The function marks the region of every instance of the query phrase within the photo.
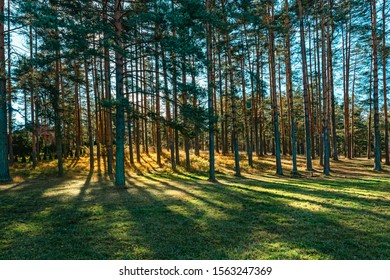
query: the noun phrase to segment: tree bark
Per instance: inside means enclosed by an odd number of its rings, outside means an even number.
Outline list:
[[[117,36],[116,41],[117,47],[115,51],[115,62],[116,84],[116,100],[117,104],[116,113],[116,161],[115,172],[116,170],[115,179],[115,187],[125,187],[125,179],[124,160],[125,156],[124,151],[124,132],[125,128],[124,119],[124,105],[123,82],[123,57],[122,53],[123,49],[122,37],[122,21],[121,17],[122,9],[122,0],[115,0],[115,5],[114,20],[116,35]]]
[[[187,84],[187,76],[186,78],[187,73],[186,56],[182,57],[182,84],[185,90],[182,91],[182,98],[183,106],[186,106],[188,102],[188,94],[186,90]],[[191,166],[190,165],[190,140],[187,134],[188,133],[185,133],[184,138],[185,162],[185,167],[187,171],[189,171]],[[184,118],[184,123],[186,123],[186,118]]]
[[[229,30],[227,30],[225,35],[226,39],[227,56],[228,60],[229,70],[230,95],[231,97],[232,119],[232,124],[233,128],[232,133],[232,145],[234,153],[235,163],[235,176],[241,176],[240,160],[239,155],[239,147],[238,138],[237,125],[236,98],[236,91],[234,79],[233,74],[234,76],[233,69],[234,67],[232,62],[232,58],[230,42],[230,37]],[[224,16],[227,22],[225,11],[225,1],[222,1]]]
[[[32,140],[32,151],[31,155],[32,163],[32,168],[35,168],[37,165],[37,156],[36,145],[37,139],[36,135],[35,114],[35,101],[34,103],[35,97],[35,90],[33,73],[34,71],[33,64],[33,32],[31,24],[30,26],[30,30],[29,34],[30,38],[30,61],[31,59],[30,66],[30,100],[31,118]]]
[[[286,58],[285,62],[286,66],[286,89],[288,104],[288,109],[290,113],[291,135],[291,141],[292,163],[292,175],[296,175],[298,173],[297,164],[296,136],[295,125],[294,101],[292,86],[292,81],[291,58],[291,52],[290,33],[291,25],[290,27],[289,12],[289,7],[288,0],[285,0],[286,17],[285,19],[286,35],[285,40],[286,48],[285,46],[286,54],[285,56]]]
[[[330,101],[329,92],[329,81],[327,76],[328,74],[327,68],[328,66],[326,53],[326,32],[325,19],[324,0],[321,0],[321,41],[322,47],[321,45],[322,53],[322,78],[323,100],[323,145],[324,149],[323,154],[324,152],[323,161],[324,165],[323,172],[326,176],[330,174],[330,151],[329,128],[329,105]]]
[[[93,133],[92,124],[91,103],[90,96],[89,75],[89,64],[87,58],[86,60],[85,58],[84,63],[85,81],[87,105],[87,113],[88,133],[89,150],[90,166],[90,171],[91,173],[94,169],[94,148]]]
[[[244,124],[244,136],[246,144],[246,148],[248,160],[248,165],[253,168],[252,149],[252,148],[250,140],[249,126],[248,122],[247,103],[246,90],[245,69],[245,57],[244,54],[241,62],[242,72],[242,78],[241,76],[242,84],[243,104]]]
[[[332,13],[333,5],[333,0],[329,0],[328,9],[329,9],[328,14],[328,18],[327,20],[329,23],[327,27],[328,32],[327,41],[327,50],[328,68],[327,66],[328,72],[328,81],[329,85],[328,86],[330,101],[331,118],[332,130],[332,134],[333,160],[338,160],[337,139],[337,134],[336,130],[337,126],[335,112],[334,88],[333,59],[332,43],[334,30],[333,25]]]
[[[167,66],[165,54],[164,50],[162,50],[163,71],[164,79],[164,88],[166,107],[166,120],[168,124],[168,128],[167,141],[170,153],[171,166],[173,171],[176,171],[175,153],[174,148],[173,130],[171,126],[172,119],[171,112],[171,101],[169,93],[168,84],[168,79]]]
[[[276,166],[276,175],[283,175],[281,160],[281,156],[279,126],[278,115],[279,115],[277,102],[276,85],[276,80],[275,57],[275,45],[274,47],[275,41],[273,26],[269,26],[269,56],[270,78],[270,88],[272,100],[273,115],[274,133],[275,154]],[[273,24],[274,20],[274,1],[272,0],[269,7],[269,12],[270,20],[269,24]]]
[[[212,46],[212,29],[211,24],[207,21],[206,28],[206,36],[207,58],[207,70],[208,92],[208,111],[209,133],[209,181],[215,182],[215,173],[214,140],[214,97],[213,92],[215,89],[215,85],[213,79],[213,69],[212,62],[213,64],[212,51],[213,53]],[[212,4],[212,0],[206,0],[206,12],[211,14]]]
[[[379,127],[380,126],[379,119],[379,102],[378,87],[379,83],[378,78],[378,53],[377,49],[378,49],[377,26],[376,4],[376,0],[371,0],[371,17],[372,39],[372,46],[373,68],[373,82],[374,90],[373,94],[374,110],[374,138],[375,136],[374,149],[375,156],[374,165],[374,170],[379,171],[382,169],[381,164],[381,143]]]
[[[11,64],[12,60],[11,55],[11,20],[11,12],[10,14],[11,9],[10,4],[11,0],[8,0],[7,5],[8,3],[8,11],[7,13],[8,17],[7,21],[8,37],[7,48],[8,46],[8,62],[7,89],[8,123],[8,148],[9,160],[9,164],[12,165],[14,161],[13,146],[12,147],[13,139],[13,127],[12,104],[12,96],[11,75],[12,75],[11,70]]]
[[[389,128],[388,117],[387,94],[387,64],[388,50],[386,46],[386,0],[383,0],[382,20],[383,24],[382,29],[382,45],[383,49],[382,53],[383,73],[383,90],[384,106],[384,110],[385,142],[385,164],[390,165],[389,141]]]
[[[350,136],[350,142],[351,158],[353,158],[356,156],[355,153],[355,125],[354,121],[355,109],[355,89],[356,77],[357,57],[355,57],[354,68],[353,79],[352,83],[351,102],[351,121],[350,125],[351,129],[349,130],[351,131]]]
[[[218,68],[219,88],[219,98],[221,126],[221,145],[222,155],[226,155],[227,148],[226,147],[226,124],[224,108],[223,97],[223,80],[224,80],[222,72],[221,53],[222,52],[218,52]],[[219,40],[219,35],[218,38]]]
[[[74,71],[75,79],[74,84],[75,104],[75,110],[74,115],[76,127],[76,147],[75,156],[78,160],[80,157],[80,151],[82,143],[81,120],[80,106],[79,93],[79,81],[78,83],[79,76],[79,72],[78,65],[76,59],[74,61]]]
[[[101,173],[101,128],[100,130],[101,122],[101,113],[100,100],[99,81],[97,67],[97,60],[95,55],[93,58],[92,69],[93,85],[95,109],[95,137],[96,141],[97,159],[98,174],[100,175]],[[95,43],[95,37],[94,40],[94,49],[96,48]]]
[[[155,71],[156,79],[155,83],[156,105],[156,143],[157,159],[157,163],[160,167],[162,165],[161,161],[162,149],[161,131],[160,116],[160,96],[159,67],[159,48],[158,44],[159,34],[159,28],[158,24],[156,24],[155,29],[156,42],[155,43]],[[156,13],[158,13],[157,6],[156,4]]]
[[[55,90],[53,94],[53,104],[55,119],[55,136],[57,156],[57,160],[58,176],[63,176],[63,147],[62,142],[63,138],[62,131],[62,120],[63,115],[60,111],[60,105],[59,107],[60,99],[60,70],[59,72],[60,64],[60,51],[61,50],[57,49],[56,54],[57,58],[55,64]]]
[[[112,113],[111,106],[106,108],[105,117],[105,132],[107,156],[107,172],[110,177],[113,175],[113,163],[112,128]],[[107,45],[104,46],[104,69],[105,91],[105,99],[111,102],[111,93],[110,70],[110,58],[109,49]],[[108,0],[103,0],[103,22],[108,23]],[[106,43],[109,39],[109,34],[105,31],[104,36]]]
[[[134,165],[133,143],[133,131],[132,126],[134,109],[133,107],[133,103],[131,102],[130,93],[130,89],[131,87],[131,92],[133,96],[134,90],[134,86],[133,81],[132,79],[131,86],[130,88],[129,81],[129,77],[128,72],[129,70],[131,74],[132,72],[132,64],[130,61],[130,71],[128,68],[128,62],[129,61],[125,62],[125,71],[126,75],[125,84],[126,97],[127,101],[126,100],[127,106],[127,120],[129,148],[129,161],[131,165]],[[132,78],[133,80],[133,75]]]
[[[135,93],[136,91],[135,98],[135,119],[134,117],[135,123],[135,133],[134,138],[135,136],[135,141],[136,157],[137,163],[141,163],[140,138],[140,133],[141,135],[140,128],[140,117],[141,115],[139,107],[140,107],[139,102],[140,102],[139,97],[139,93],[140,89],[139,82],[140,78],[139,77],[139,59],[138,54],[139,56],[138,46],[136,46],[135,49]]]
[[[312,169],[311,148],[311,144],[310,135],[311,137],[310,129],[309,106],[309,93],[308,82],[307,63],[306,54],[305,37],[303,17],[303,12],[302,1],[298,0],[299,17],[300,25],[300,41],[302,60],[302,69],[303,77],[302,75],[303,83],[304,107],[305,128],[306,150],[306,169],[310,172]]]
[[[344,156],[350,159],[352,158],[351,152],[350,129],[350,122],[349,115],[350,117],[349,92],[349,87],[350,67],[351,45],[351,34],[349,29],[350,25],[349,24],[351,20],[349,19],[346,24],[345,35],[345,46],[346,50],[342,52],[345,53],[345,66],[344,85],[345,83],[344,90],[344,148]]]
[[[0,68],[0,106],[0,182],[6,182],[11,181],[9,170],[8,158],[7,135],[7,98],[5,70],[5,49],[4,26],[4,21],[5,20],[0,20]],[[0,0],[0,18],[4,19],[4,0]]]

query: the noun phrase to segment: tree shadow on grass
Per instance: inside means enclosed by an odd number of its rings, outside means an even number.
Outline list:
[[[1,190],[0,201],[1,201],[0,230],[0,259],[63,259],[72,258],[71,248],[78,249],[77,244],[83,243],[72,234],[78,231],[72,228],[72,224],[77,227],[78,222],[84,215],[79,209],[83,203],[83,198],[93,175],[91,171],[87,176],[86,180],[84,184],[79,179],[69,176],[65,176],[58,178],[35,179],[19,183],[15,191],[12,187]]]
[[[327,203],[320,203],[322,210],[298,208],[290,205],[294,202],[303,202],[316,203],[316,202],[295,198],[294,195],[300,195],[301,188],[287,189],[293,195],[285,197],[271,192],[259,192],[255,191],[251,193],[238,187],[230,185],[199,184],[196,182],[183,180],[181,187],[171,185],[165,181],[163,186],[177,192],[179,188],[187,195],[195,189],[201,188],[200,192],[193,196],[195,200],[209,203],[210,208],[218,208],[208,211],[221,211],[221,205],[225,205],[224,212],[225,218],[220,220],[209,217],[203,221],[207,224],[212,236],[220,239],[224,237],[231,238],[229,232],[233,229],[236,234],[232,241],[235,246],[234,251],[242,253],[236,254],[231,251],[225,255],[231,258],[240,258],[244,256],[255,257],[262,252],[253,253],[252,245],[258,246],[260,250],[270,250],[275,244],[283,243],[285,247],[291,247],[291,252],[278,252],[268,254],[262,257],[280,258],[309,258],[311,254],[324,258],[338,259],[375,258],[373,259],[388,258],[390,254],[390,237],[381,231],[387,228],[388,214],[382,214],[367,210],[361,210],[350,207],[341,207]],[[367,205],[374,205],[378,202],[389,209],[388,202],[361,199],[357,201]],[[344,194],[333,193],[333,198],[353,201],[357,199],[353,196],[349,197]],[[308,194],[314,197],[323,196],[330,199],[332,194],[322,191],[314,192]],[[264,238],[265,244],[261,243],[262,238],[256,241],[249,241],[258,234],[268,237],[271,241]],[[356,219],[357,225],[364,215],[368,219],[358,227],[354,227],[350,222]],[[269,188],[286,191],[285,185],[280,187],[276,184],[272,184]],[[245,186],[249,179],[239,179]],[[373,226],[378,226],[378,232],[369,228]],[[350,215],[349,219],[343,219],[345,214]],[[235,228],[231,228],[228,224],[234,224]],[[236,204],[241,207],[228,207]],[[234,182],[237,178],[229,178]],[[147,190],[154,189],[150,185]],[[265,182],[257,181],[258,185]],[[158,188],[155,182],[154,188]],[[221,229],[220,233],[215,229]],[[254,179],[249,183],[254,183]]]
[[[184,174],[135,176],[128,174],[127,179],[128,189],[114,189],[110,181],[100,177],[95,178],[91,172],[84,183],[71,178],[61,179],[49,179],[46,186],[33,181],[21,185],[16,189],[2,190],[0,198],[1,215],[0,226],[0,259],[309,259],[390,259],[390,243],[387,212],[377,214],[373,208],[377,204],[388,209],[387,201],[378,201],[338,192],[312,188],[301,184],[291,186],[281,183],[272,183],[250,178],[221,177],[220,183],[212,183],[194,178],[186,178]],[[353,202],[366,208],[337,204],[338,201]]]

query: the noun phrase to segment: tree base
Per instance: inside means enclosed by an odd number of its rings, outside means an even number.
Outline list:
[[[215,178],[211,179],[209,177],[208,182],[214,183],[218,183],[218,182]]]
[[[0,179],[0,185],[5,185],[13,182],[12,178],[8,178],[4,179]]]
[[[290,177],[301,177],[302,175],[297,171],[291,171],[290,175],[292,176]]]

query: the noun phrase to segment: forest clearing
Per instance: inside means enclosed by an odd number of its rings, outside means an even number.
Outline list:
[[[56,162],[40,163],[35,171],[29,165],[19,164],[13,168],[14,182],[0,187],[0,259],[390,259],[390,195],[390,170],[372,172],[372,162],[366,159],[342,160],[332,163],[332,176],[325,176],[320,172],[301,172],[301,176],[295,177],[275,175],[273,157],[267,156],[259,160],[255,159],[255,169],[244,165],[242,177],[235,177],[230,166],[234,161],[232,156],[225,157],[217,156],[217,183],[209,182],[207,175],[208,161],[201,157],[192,159],[194,167],[191,173],[181,170],[174,172],[168,167],[159,167],[156,163],[156,154],[142,154],[142,164],[126,167],[126,188],[118,189],[110,179],[96,172],[89,173],[89,157],[81,157],[79,161],[71,158],[65,162],[66,171],[63,177],[56,176]],[[304,166],[304,157],[298,157],[299,167]],[[283,166],[287,170],[290,159],[284,159]],[[317,161],[313,161],[315,170],[320,169]]]
[[[227,259],[249,260],[268,259],[377,260],[390,259],[390,139],[388,114],[389,0],[146,0],[0,0],[0,259],[25,260],[45,259],[190,260]]]

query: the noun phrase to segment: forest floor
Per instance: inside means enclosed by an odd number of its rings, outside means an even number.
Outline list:
[[[234,177],[233,172],[234,157],[217,156],[217,183],[207,182],[207,157],[191,157],[193,169],[192,173],[181,169],[175,173],[170,170],[168,158],[162,167],[157,166],[154,153],[150,156],[142,155],[142,163],[127,167],[127,187],[123,189],[114,189],[112,180],[98,172],[98,168],[93,172],[88,172],[89,158],[83,157],[79,160],[69,159],[65,161],[65,175],[60,178],[56,176],[56,161],[43,163],[33,170],[28,165],[16,164],[11,170],[14,179],[12,183],[0,186],[0,259],[390,259],[390,168],[385,166],[383,172],[373,172],[373,161],[362,159],[332,161],[332,176],[323,176],[318,161],[314,161],[315,172],[304,172],[304,157],[299,158],[301,176],[292,178],[289,174],[290,160],[287,156],[283,161],[285,176],[275,176],[274,158],[270,156],[255,160],[254,168],[249,168],[244,158],[241,162],[243,177]]]

